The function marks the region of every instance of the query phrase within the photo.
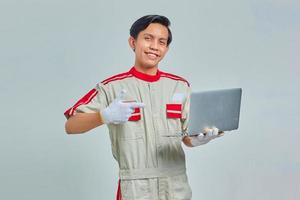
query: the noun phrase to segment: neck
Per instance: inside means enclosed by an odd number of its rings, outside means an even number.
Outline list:
[[[135,65],[134,68],[138,71],[148,75],[156,75],[158,70],[158,67],[157,66],[153,67],[145,68],[147,67],[141,67],[137,65]]]

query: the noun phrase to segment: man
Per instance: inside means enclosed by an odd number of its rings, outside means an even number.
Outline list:
[[[167,52],[173,37],[169,28],[170,22],[166,17],[157,15],[147,15],[137,20],[132,26],[130,30],[129,44],[135,54],[135,62],[133,67],[127,72],[116,75],[104,80],[91,90],[72,107],[64,113],[68,119],[65,126],[67,134],[82,133],[106,123],[109,129],[113,156],[119,164],[119,186],[117,194],[117,200],[153,200],[157,199],[164,200],[186,200],[191,199],[192,194],[186,174],[185,155],[181,145],[181,140],[186,145],[190,147],[204,144],[214,138],[219,137],[217,128],[209,129],[195,137],[182,136],[186,133],[189,114],[190,90],[189,83],[181,77],[158,70],[158,65]]]

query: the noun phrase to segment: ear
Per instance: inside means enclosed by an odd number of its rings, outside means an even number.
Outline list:
[[[129,45],[134,51],[135,47],[135,40],[131,35],[128,40]]]

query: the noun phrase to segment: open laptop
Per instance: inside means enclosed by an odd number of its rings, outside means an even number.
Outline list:
[[[204,128],[216,126],[220,131],[228,131],[238,129],[239,124],[239,120],[241,100],[242,88],[234,88],[232,89],[227,89],[208,91],[200,92],[196,92],[191,94],[190,110],[190,116],[188,132],[189,135],[196,135],[202,132]]]

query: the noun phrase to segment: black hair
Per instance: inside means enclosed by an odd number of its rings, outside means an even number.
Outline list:
[[[164,16],[158,15],[147,15],[140,18],[133,23],[130,29],[130,36],[131,36],[135,39],[137,39],[139,33],[144,30],[152,23],[158,23],[164,26],[168,29],[168,33],[167,46],[171,43],[172,39],[172,34],[169,28],[170,24],[170,22],[168,18]]]

